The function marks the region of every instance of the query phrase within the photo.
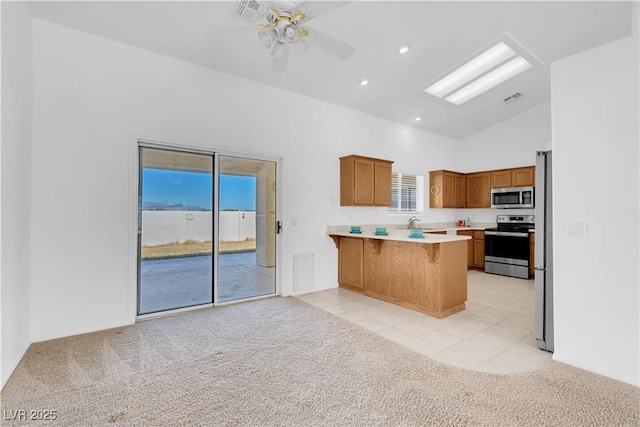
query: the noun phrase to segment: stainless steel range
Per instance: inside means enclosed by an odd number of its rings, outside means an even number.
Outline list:
[[[529,264],[530,254],[529,231],[535,228],[535,215],[498,215],[496,221],[498,227],[485,229],[485,272],[490,273],[526,279],[529,279]]]

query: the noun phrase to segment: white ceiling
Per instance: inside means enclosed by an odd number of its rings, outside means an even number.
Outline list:
[[[216,30],[247,25],[231,14],[235,1],[113,2],[32,2],[34,16],[145,49],[297,93],[454,138],[461,138],[546,102],[550,100],[550,64],[559,59],[631,35],[631,2],[557,1],[470,1],[396,1],[306,2],[297,7],[306,11],[309,30],[316,29],[356,47],[355,52],[347,61],[337,58],[313,46],[301,57],[292,55],[286,73],[272,73],[270,52],[259,45],[255,31],[235,33]],[[421,92],[428,84],[505,35],[512,37],[542,62],[515,78],[458,107],[451,106],[428,98]],[[404,42],[412,46],[408,54],[400,56],[395,51]],[[523,95],[515,102],[507,104],[502,100],[518,91]],[[372,82],[363,88],[357,83],[364,76]],[[311,12],[324,8],[332,10],[316,17]],[[419,123],[412,120],[418,115],[424,118]]]

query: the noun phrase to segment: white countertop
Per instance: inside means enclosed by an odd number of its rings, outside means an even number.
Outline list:
[[[424,238],[413,238],[409,237],[410,230],[403,224],[367,224],[361,225],[362,234],[350,233],[350,227],[360,225],[358,224],[327,226],[327,234],[334,235],[351,237],[372,238],[384,240],[393,240],[420,243],[435,243],[466,240],[470,239],[471,236],[457,235],[457,231],[483,231],[487,228],[497,227],[495,223],[478,223],[474,224],[470,227],[460,227],[455,223],[418,223],[417,228],[423,230],[424,234]],[[375,235],[375,227],[386,227],[388,232],[388,236],[379,235]],[[448,234],[432,234],[437,232],[445,232]]]
[[[409,237],[410,229],[387,228],[388,235],[375,235],[375,227],[363,226],[361,233],[352,233],[349,231],[350,227],[344,225],[342,230],[335,229],[331,230],[327,229],[327,234],[345,237],[349,237],[374,239],[400,241],[414,243],[426,243],[430,244],[451,242],[471,239],[471,236],[467,236],[451,234],[438,234],[424,233],[423,238],[415,238]]]

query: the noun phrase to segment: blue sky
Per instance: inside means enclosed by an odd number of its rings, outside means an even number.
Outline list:
[[[181,204],[187,206],[198,206],[209,210],[213,207],[212,186],[212,175],[207,173],[176,171],[159,169],[143,168],[143,202],[165,203],[169,205]],[[220,175],[220,210],[232,209],[245,210],[255,210],[256,190],[256,177],[251,177],[227,175]]]

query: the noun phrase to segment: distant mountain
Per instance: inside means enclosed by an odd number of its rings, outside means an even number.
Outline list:
[[[211,209],[206,209],[202,207],[189,205],[177,204],[168,205],[164,203],[154,202],[143,202],[142,210],[147,211],[208,211]]]

